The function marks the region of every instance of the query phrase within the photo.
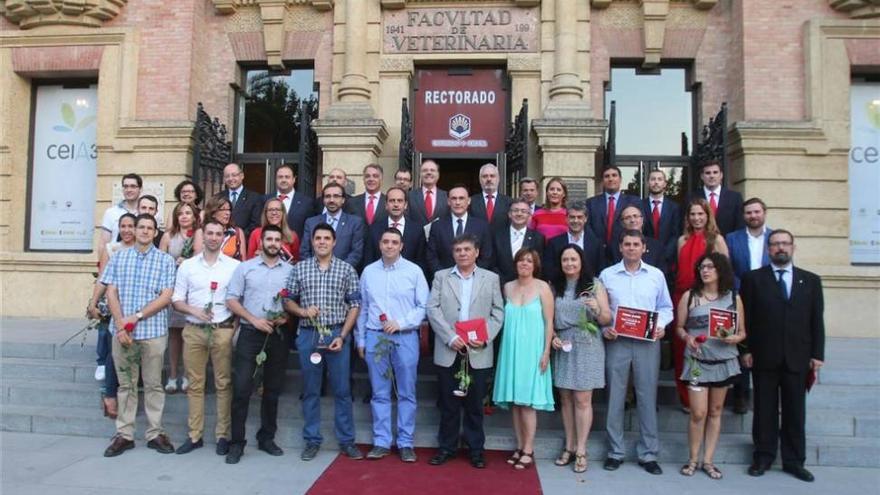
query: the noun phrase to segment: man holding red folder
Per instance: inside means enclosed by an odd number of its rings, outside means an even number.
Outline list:
[[[603,270],[599,278],[607,290],[613,319],[611,328],[605,328],[602,333],[607,340],[605,361],[608,404],[606,424],[609,440],[609,452],[603,468],[610,471],[618,469],[623,462],[625,450],[623,426],[624,404],[630,369],[632,367],[639,422],[639,440],[637,446],[638,464],[651,474],[662,475],[662,470],[656,461],[659,448],[657,429],[656,398],[660,359],[659,340],[664,336],[664,329],[673,319],[671,301],[664,274],[658,269],[641,261],[646,248],[645,238],[640,230],[626,230],[621,235],[619,245],[623,260]],[[617,332],[631,326],[624,323],[621,319],[652,321],[654,329],[652,339],[636,338]]]
[[[476,263],[480,248],[479,240],[473,234],[463,234],[453,239],[452,250],[456,266],[436,272],[427,308],[427,314],[435,335],[434,360],[438,372],[441,418],[438,436],[439,451],[429,462],[433,465],[441,465],[455,457],[459,441],[459,431],[464,411],[463,436],[469,450],[471,466],[480,469],[485,468],[484,449],[485,435],[483,429],[483,400],[487,392],[487,379],[493,363],[493,340],[499,333],[503,320],[503,303],[498,274],[478,267]],[[462,388],[463,371],[469,378],[467,385]],[[469,338],[472,331],[476,339]]]

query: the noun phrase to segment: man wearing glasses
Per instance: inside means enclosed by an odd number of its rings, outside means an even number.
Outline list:
[[[313,248],[311,242],[313,229],[319,224],[326,223],[334,229],[336,236],[336,241],[333,251],[333,255],[349,264],[357,270],[359,270],[363,257],[364,229],[364,222],[359,217],[344,212],[345,198],[345,192],[342,186],[335,182],[331,182],[323,187],[322,195],[325,212],[314,216],[306,220],[300,251],[300,259],[304,260],[313,256]]]
[[[226,189],[218,195],[226,195],[232,205],[232,217],[235,225],[244,231],[246,238],[259,225],[263,204],[263,199],[262,195],[247,189],[243,186],[244,172],[240,164],[230,162],[224,169],[223,176]]]

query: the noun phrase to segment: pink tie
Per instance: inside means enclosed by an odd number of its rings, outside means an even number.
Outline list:
[[[608,208],[606,222],[606,242],[611,242],[614,221],[615,209],[615,200],[614,196],[609,196],[608,203]]]
[[[367,205],[366,217],[367,223],[371,225],[374,219],[375,211],[374,195],[370,195]]]
[[[288,197],[289,196],[285,194],[282,194],[278,196],[281,201],[285,201]]]
[[[714,215],[717,215],[718,203],[717,205],[716,197],[716,193],[712,192],[710,195],[710,206]]]
[[[432,190],[428,189],[425,193],[425,208],[428,221],[430,221],[433,215],[433,207]]]

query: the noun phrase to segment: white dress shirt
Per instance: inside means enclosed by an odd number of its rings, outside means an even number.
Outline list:
[[[786,285],[788,297],[791,297],[793,274],[793,265],[790,261],[787,265],[783,266],[778,266],[771,263],[770,267],[773,271],[774,280],[778,280],[779,276],[777,272],[779,270],[783,270],[782,277],[783,281]]]
[[[750,269],[753,270],[758,269],[762,267],[763,256],[765,245],[765,240],[764,235],[766,231],[766,225],[758,236],[752,236],[747,227],[746,231],[748,244],[750,263]]]
[[[292,190],[287,193],[283,193],[279,191],[276,191],[276,198],[280,200],[284,205],[285,213],[289,213],[291,209],[292,201],[296,190]],[[283,194],[286,195],[286,199],[281,200],[280,196]]]
[[[460,217],[458,217],[453,213],[452,215],[451,213],[453,234],[455,234],[458,227],[458,222],[459,218],[463,221],[462,224],[462,232],[464,233],[466,229],[467,225],[468,217],[468,213],[466,212]]]
[[[510,226],[511,253],[515,256],[518,251],[522,248],[527,228],[525,226],[521,229],[516,229],[512,226]]]
[[[713,192],[716,196],[715,197],[716,203],[720,203],[721,187],[720,185],[715,189],[710,189],[704,186],[703,188],[706,201],[711,203],[711,195]]]
[[[219,323],[229,319],[232,315],[225,303],[227,287],[237,266],[240,262],[221,253],[213,265],[208,265],[203,258],[205,254],[201,253],[182,262],[178,268],[172,298],[172,302],[182,301],[191,306],[205,309],[209,302],[212,303],[213,323]],[[200,324],[205,323],[191,315],[187,314],[186,319],[189,323]],[[217,289],[212,293],[210,287],[212,282],[217,282]]]
[[[576,239],[570,231],[567,232],[568,240],[569,244],[574,244],[579,246],[583,251],[584,247],[584,232],[581,232],[579,237]]]
[[[404,234],[405,230],[406,218],[405,216],[401,216],[400,220],[396,222],[389,216],[388,219],[388,228],[395,228]],[[395,227],[395,223],[398,225]]]
[[[378,206],[381,196],[381,192],[370,193],[365,191],[364,196],[364,210],[366,214],[369,210],[368,209],[370,198],[373,197],[373,212],[374,216],[379,214]]]

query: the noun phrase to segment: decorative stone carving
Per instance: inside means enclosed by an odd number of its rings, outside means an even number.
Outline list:
[[[880,17],[880,0],[828,0],[828,2],[833,9],[843,12],[848,12],[852,18],[876,18]]]
[[[297,5],[311,5],[317,10],[322,11],[326,11],[333,8],[334,0],[212,0],[216,11],[222,15],[227,15],[235,13],[240,7],[259,6],[262,4],[281,4],[287,7]]]
[[[387,56],[381,58],[379,71],[385,73],[392,72],[409,73],[411,76],[414,71],[414,66],[413,57],[409,56],[393,57]]]
[[[48,25],[71,25],[93,27],[100,27],[104,22],[117,16],[128,0],[0,0],[0,13],[12,22],[17,24],[22,29]]]
[[[390,10],[403,9],[409,4],[436,4],[438,0],[380,0],[382,9]],[[541,0],[513,0],[514,6],[526,8],[540,5]],[[474,0],[446,0],[444,4],[467,3],[474,3]],[[509,3],[511,0],[490,0],[488,1],[478,2],[480,3]]]
[[[687,3],[691,4],[696,8],[702,10],[708,10],[714,7],[718,2],[718,0],[673,0],[672,3]],[[613,0],[591,0],[591,5],[595,8],[600,9],[604,9],[611,5]],[[632,0],[617,0],[621,3],[631,3]],[[835,0],[829,0],[833,2]]]

